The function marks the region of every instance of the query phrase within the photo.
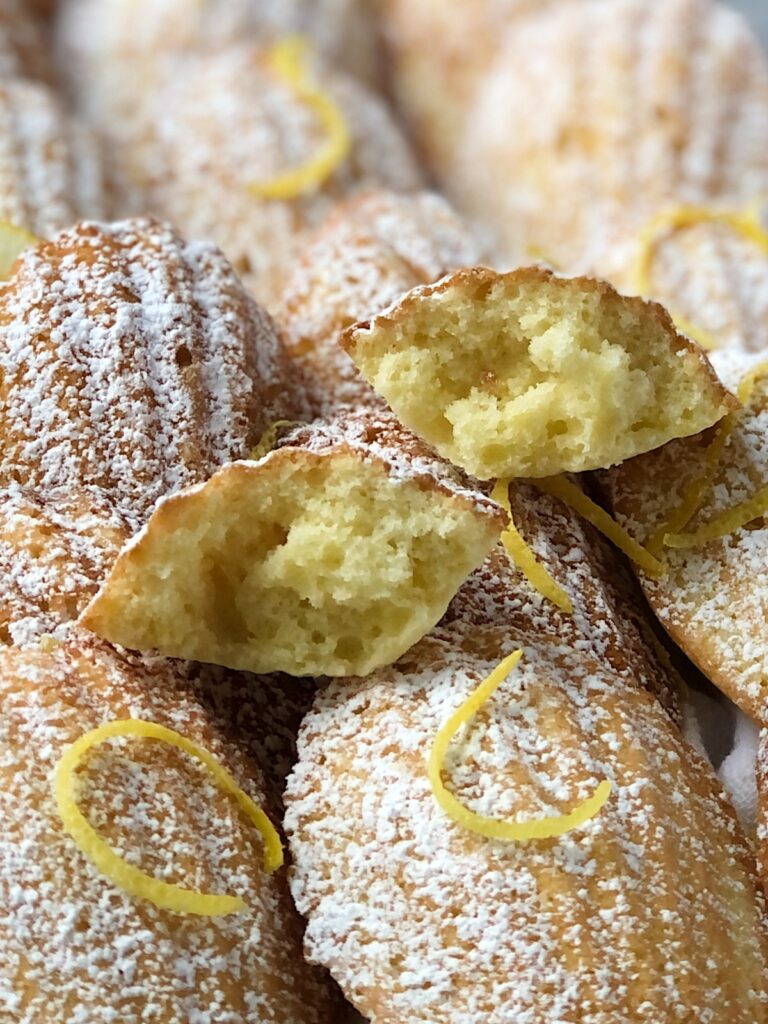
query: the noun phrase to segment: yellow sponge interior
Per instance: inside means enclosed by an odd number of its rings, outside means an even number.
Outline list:
[[[178,495],[159,507],[143,534],[119,558],[109,579],[85,613],[83,623],[111,641],[133,648],[259,672],[284,671],[296,675],[362,675],[399,657],[435,625],[466,576],[481,563],[498,538],[501,526],[466,500],[410,480],[394,480],[380,463],[367,462],[343,451],[324,456],[286,448],[260,463],[237,463],[223,469],[203,487]]]
[[[380,318],[354,338],[351,354],[366,378],[387,401],[403,423],[435,446],[443,455],[482,479],[525,476],[540,477],[606,467],[663,444],[674,437],[695,434],[724,415],[723,393],[696,352],[690,350],[661,317],[659,308],[623,297],[602,285],[584,289],[579,281],[500,274],[492,284],[468,278],[406,304],[392,316]]]

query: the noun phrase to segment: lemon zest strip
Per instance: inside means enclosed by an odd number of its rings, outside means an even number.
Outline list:
[[[687,533],[667,534],[664,538],[665,545],[674,549],[688,549],[702,546],[723,538],[731,534],[768,513],[768,484],[750,498],[717,516],[693,532]]]
[[[704,473],[688,487],[678,507],[672,512],[664,523],[655,531],[646,544],[648,550],[655,556],[659,556],[665,544],[665,538],[669,535],[678,533],[687,525],[702,505],[707,494],[714,483],[723,454],[736,422],[734,413],[730,413],[722,420],[712,441],[707,449]]]
[[[251,451],[249,455],[249,459],[254,460],[259,460],[273,450],[277,442],[280,431],[285,430],[289,430],[303,425],[300,421],[278,420],[269,425],[260,438],[256,445]]]
[[[640,295],[649,295],[653,292],[652,275],[652,266],[657,248],[663,236],[671,232],[705,223],[715,223],[730,227],[748,241],[752,242],[768,257],[768,234],[761,222],[759,204],[755,203],[742,210],[725,210],[702,206],[682,206],[659,212],[648,221],[639,233],[639,249],[634,270],[634,288]],[[669,311],[678,329],[689,336],[705,349],[718,348],[718,343],[713,335],[676,313]]]
[[[546,568],[537,558],[535,554],[517,529],[513,519],[509,497],[510,480],[500,480],[496,482],[491,497],[507,512],[509,519],[507,528],[501,535],[501,540],[512,561],[536,590],[546,599],[550,600],[559,608],[570,615],[573,611],[573,605],[569,595],[554,579]]]
[[[264,840],[264,868],[270,874],[283,865],[283,851],[279,836],[268,817],[245,793],[226,769],[206,750],[175,731],[154,723],[134,718],[108,722],[80,737],[62,755],[55,772],[54,793],[57,809],[67,833],[96,868],[116,886],[136,898],[145,899],[164,910],[201,916],[220,916],[244,910],[246,905],[240,897],[206,894],[160,881],[123,860],[93,828],[78,807],[75,792],[75,772],[84,755],[93,747],[111,738],[134,737],[158,740],[179,749],[204,765],[219,788],[231,795]]]
[[[673,548],[684,546],[676,543],[675,538],[694,536],[681,532],[700,508],[714,483],[725,447],[743,411],[729,413],[722,421],[712,442],[707,450],[704,475],[693,483],[686,493],[680,506],[654,534],[646,546],[657,555],[661,546],[665,545]],[[737,389],[737,394],[743,406],[749,405],[759,378],[768,372],[768,360],[753,368],[741,381]],[[673,538],[671,543],[667,543],[667,537]]]
[[[666,573],[667,567],[648,550],[631,537],[625,529],[607,512],[594,502],[577,486],[563,476],[548,477],[529,481],[546,493],[557,498],[575,511],[605,536],[629,558],[649,575],[658,579]]]
[[[598,814],[609,797],[612,788],[610,780],[603,780],[597,787],[593,795],[569,813],[565,815],[520,822],[501,821],[476,814],[464,806],[447,789],[442,780],[443,764],[452,740],[462,725],[468,724],[520,661],[523,651],[517,650],[502,661],[440,729],[434,741],[428,763],[428,775],[434,797],[441,808],[451,819],[469,831],[492,839],[509,842],[522,842],[534,839],[544,839],[561,836],[585,823]]]
[[[337,104],[313,83],[308,68],[309,42],[302,36],[289,36],[272,46],[268,60],[274,74],[294,91],[298,99],[315,113],[326,137],[325,141],[315,154],[305,163],[266,180],[249,183],[248,190],[255,196],[263,199],[288,200],[316,191],[347,158],[351,148],[351,135],[346,119]]]
[[[10,276],[12,268],[20,254],[26,249],[40,243],[41,239],[22,228],[5,221],[0,221],[0,280],[7,280]]]

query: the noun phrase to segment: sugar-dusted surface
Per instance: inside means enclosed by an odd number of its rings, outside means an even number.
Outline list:
[[[660,580],[642,580],[649,602],[667,630],[695,663],[746,712],[764,724],[768,723],[768,588],[766,570],[768,563],[768,528],[761,518],[725,537],[699,548],[666,551],[670,572]],[[688,487],[705,472],[705,449],[712,435],[672,443],[655,452],[631,461],[607,474],[605,480],[618,519],[640,540],[651,535],[678,506]],[[687,529],[691,531],[748,498],[768,483],[768,374],[761,373],[747,409],[740,415],[725,449],[715,484]],[[734,351],[713,354],[713,363],[725,383],[734,389],[747,372],[762,363],[764,355],[747,355]]]
[[[310,56],[311,76],[320,90],[334,101],[344,117],[351,140],[351,152],[319,187],[291,200],[262,200],[248,188],[271,179],[312,159],[326,140],[316,112],[269,66],[269,50],[262,44],[244,44],[169,60],[161,82],[138,117],[135,138],[128,138],[124,157],[146,188],[148,206],[193,237],[212,238],[225,252],[260,300],[271,308],[285,272],[301,251],[303,233],[320,223],[337,200],[375,186],[404,192],[420,186],[421,176],[395,124],[383,103],[356,81]]]
[[[0,477],[0,567],[0,628],[5,642],[26,643],[75,619],[99,587],[124,542],[142,525],[160,497],[204,480],[223,463],[246,456],[268,425],[277,419],[304,417],[304,402],[271,321],[246,294],[231,267],[213,245],[183,242],[167,225],[143,220],[110,225],[82,224],[25,253],[12,280],[0,289],[0,450],[3,467]]]
[[[378,15],[387,59],[388,84],[392,90],[400,113],[409,127],[414,144],[437,180],[444,181],[461,156],[462,138],[468,119],[474,112],[473,101],[493,60],[514,20],[535,8],[540,9],[544,0],[464,0],[459,4],[446,5],[438,0],[390,0],[379,5]]]
[[[409,196],[373,191],[338,206],[319,230],[308,238],[290,273],[285,276],[275,313],[291,353],[304,367],[317,413],[326,417],[339,408],[380,407],[381,401],[363,379],[339,344],[340,334],[357,321],[368,319],[393,303],[413,287],[435,281],[447,271],[478,262],[480,253],[463,225],[440,197],[426,193]]]
[[[167,225],[141,220],[110,225],[82,224],[24,255],[12,280],[0,290],[0,368],[2,375],[0,447],[4,477],[45,494],[56,488],[101,488],[119,512],[139,522],[161,495],[205,478],[218,464],[245,455],[271,421],[298,416],[287,364],[270,319],[247,297],[230,265],[211,244],[183,242]]]
[[[49,88],[44,84],[19,78],[0,80],[0,219],[45,238],[83,218],[101,218],[107,214],[109,198],[101,152],[95,137],[67,113]]]
[[[52,652],[6,649],[0,653],[0,766],[3,833],[0,842],[0,1006],[19,1024],[111,1024],[118,1019],[125,1024],[334,1024],[338,1011],[331,987],[303,964],[300,951],[301,927],[289,898],[283,873],[268,877],[262,872],[260,839],[199,767],[171,748],[148,741],[114,741],[97,749],[79,776],[81,805],[94,825],[127,860],[164,879],[204,891],[240,894],[248,906],[243,913],[215,919],[175,916],[121,893],[97,872],[62,831],[51,793],[52,771],[65,747],[89,729],[111,718],[141,717],[176,729],[220,758],[252,797],[273,811],[277,806],[267,798],[276,782],[264,782],[259,740],[276,748],[287,725],[273,709],[282,702],[279,686],[271,693],[269,681],[241,680],[194,666],[133,660],[74,633]],[[275,732],[266,740],[263,713]],[[256,725],[248,746],[242,737]]]
[[[286,823],[294,859],[292,891],[309,924],[305,942],[310,958],[330,967],[346,994],[371,1020],[462,1024],[567,1020],[582,1024],[673,1021],[749,1022],[766,1020],[764,927],[751,854],[709,768],[684,744],[666,712],[642,685],[658,672],[617,591],[601,582],[609,553],[560,506],[521,487],[511,495],[518,523],[576,606],[570,620],[542,601],[497,554],[464,588],[441,626],[396,665],[361,681],[333,683],[319,693],[300,735],[298,764],[288,782]],[[441,724],[501,657],[518,646],[526,658],[450,755],[447,767],[453,788],[471,809],[497,817],[536,817],[568,811],[607,776],[615,784],[610,800],[595,820],[561,839],[502,846],[463,831],[444,816],[430,793],[426,772],[427,752]]]

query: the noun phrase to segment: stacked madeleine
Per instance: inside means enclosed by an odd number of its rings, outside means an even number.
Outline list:
[[[742,21],[712,0],[572,0],[436,3],[199,3],[60,0],[59,5],[0,3],[0,568],[0,1019],[11,1024],[336,1024],[364,1019],[374,1024],[749,1024],[768,1020],[767,846],[764,824],[746,830],[692,730],[689,681],[707,679],[768,730],[768,579],[767,238],[759,208],[767,177],[768,64]],[[766,802],[768,731],[753,769]],[[464,219],[425,187],[427,173],[451,195]]]

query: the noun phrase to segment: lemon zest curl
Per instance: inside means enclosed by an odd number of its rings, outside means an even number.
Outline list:
[[[579,827],[596,816],[609,798],[612,788],[611,782],[606,779],[599,783],[593,795],[568,814],[519,822],[502,821],[477,814],[465,807],[446,787],[442,779],[443,764],[452,740],[462,725],[468,724],[515,667],[523,656],[522,650],[517,650],[502,661],[440,729],[434,741],[428,763],[428,775],[434,797],[447,816],[468,831],[499,841],[518,842],[559,837]]]
[[[215,917],[243,911],[247,905],[240,897],[208,894],[161,881],[147,874],[118,855],[90,824],[78,807],[75,791],[76,771],[87,751],[110,738],[133,737],[157,740],[179,749],[203,765],[221,790],[230,795],[264,839],[264,869],[271,874],[283,865],[283,851],[280,838],[268,817],[240,787],[228,771],[206,750],[174,731],[158,724],[137,719],[108,721],[80,737],[62,755],[55,772],[54,791],[56,806],[66,832],[95,867],[112,883],[130,895],[150,902],[160,909],[182,914]]]
[[[704,206],[684,205],[659,212],[649,220],[640,232],[638,253],[634,269],[634,288],[640,296],[653,294],[652,267],[657,248],[664,236],[679,230],[707,223],[729,227],[748,241],[753,242],[768,258],[768,231],[763,227],[760,216],[760,203],[755,203],[742,210],[728,210]],[[670,311],[672,318],[679,330],[688,335],[704,349],[710,350],[718,348],[718,342],[713,335],[677,313]]]
[[[248,189],[251,194],[261,199],[288,200],[316,192],[348,157],[352,143],[350,130],[345,116],[335,101],[317,86],[310,75],[308,58],[310,53],[310,42],[301,36],[289,36],[274,44],[268,56],[268,63],[278,79],[293,90],[298,100],[315,114],[325,136],[325,140],[316,153],[303,164],[280,173],[269,179],[249,183]]]
[[[682,531],[702,506],[714,484],[726,445],[744,409],[731,413],[722,421],[715,436],[706,453],[705,473],[689,487],[679,507],[654,534],[648,544],[650,550],[656,552],[660,543],[672,549],[687,549],[702,546],[724,537],[766,514],[768,510],[765,497],[768,487],[762,489],[750,499],[726,510],[696,530],[687,532]],[[744,408],[750,404],[759,379],[768,373],[768,360],[758,365],[745,375],[738,387],[737,394]]]
[[[0,221],[0,280],[7,280],[10,276],[14,264],[24,250],[40,243],[41,239],[22,228],[5,221]]]

